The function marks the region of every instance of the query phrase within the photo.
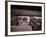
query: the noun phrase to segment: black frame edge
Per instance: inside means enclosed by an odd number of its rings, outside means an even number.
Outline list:
[[[8,25],[8,21],[7,23],[8,19],[7,20],[8,17],[8,12],[7,7],[8,9],[7,4],[8,6],[7,1],[5,1],[5,36],[9,35],[8,34],[8,27],[7,29]]]
[[[44,4],[44,35],[45,33],[45,2]]]
[[[33,2],[21,1],[6,1],[9,2],[15,2],[26,3],[31,3],[42,4],[46,4],[42,2]]]

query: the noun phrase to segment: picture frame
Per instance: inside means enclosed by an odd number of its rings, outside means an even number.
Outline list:
[[[11,36],[18,36],[18,35],[37,35],[37,34],[45,34],[45,3],[40,3],[40,2],[20,2],[20,1],[7,1],[5,2],[5,34],[6,36],[10,36],[11,35]],[[17,30],[16,31],[12,30],[13,25],[11,25],[13,22],[11,23],[12,15],[14,15],[14,16],[18,16],[22,18],[22,17],[26,17],[26,16],[28,17],[28,16],[30,16],[34,18],[35,17],[36,18],[36,16],[39,18],[40,17],[42,21],[40,28],[41,27],[40,31],[39,30],[36,30],[35,29],[30,31],[30,28],[29,31],[27,30],[27,31],[24,31],[23,30],[21,31],[21,30],[18,30],[18,33]],[[28,9],[31,10],[31,14],[30,14],[30,11],[28,11]],[[34,14],[32,13],[33,10],[35,13]],[[22,13],[21,12],[24,12],[25,14]],[[18,29],[18,27],[14,27]],[[17,13],[20,12],[21,14]],[[14,9],[16,9],[14,12]],[[26,12],[29,14],[26,14]],[[38,15],[37,12],[39,12]],[[22,28],[20,27],[19,29]],[[14,13],[16,11],[16,13]],[[17,12],[17,11],[19,11]],[[19,8],[19,9],[18,8]],[[17,9],[18,9],[18,10]],[[13,11],[13,12],[12,11]],[[14,15],[15,14],[15,15]],[[37,15],[36,14],[37,14]],[[24,18],[23,18],[24,19]],[[32,19],[33,20],[33,19]],[[15,21],[16,21],[16,20]],[[24,21],[24,20],[23,20]],[[37,24],[36,24],[37,25]],[[31,25],[32,26],[32,25]],[[23,27],[23,26],[22,27]],[[37,26],[36,26],[37,27]],[[27,27],[26,27],[27,28]],[[14,28],[13,28],[14,29]],[[23,28],[22,29],[23,29]],[[25,28],[24,29],[25,29]]]

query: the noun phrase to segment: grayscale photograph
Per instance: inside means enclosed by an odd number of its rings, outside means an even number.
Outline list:
[[[36,34],[41,34],[42,33],[43,34],[45,29],[44,28],[44,13],[45,15],[44,10],[44,4],[42,3],[43,4],[39,3],[37,3],[31,2],[33,3],[29,2],[31,3],[25,2],[26,3],[22,2],[8,2],[8,6],[5,6],[9,9],[5,11],[7,11],[9,12],[5,15],[8,15],[8,23],[6,24],[9,24],[5,27],[8,27],[7,30],[8,28],[7,32],[8,30],[8,35],[15,35],[28,34],[33,34],[31,35]]]
[[[11,20],[10,18],[11,22],[9,23],[11,23],[10,27],[11,26],[10,28],[11,32],[16,32],[29,31],[41,31],[42,29],[42,7],[40,6],[32,6],[20,5],[11,5],[10,8],[11,6],[10,10],[11,8],[11,15],[10,13],[11,17],[10,16]]]

